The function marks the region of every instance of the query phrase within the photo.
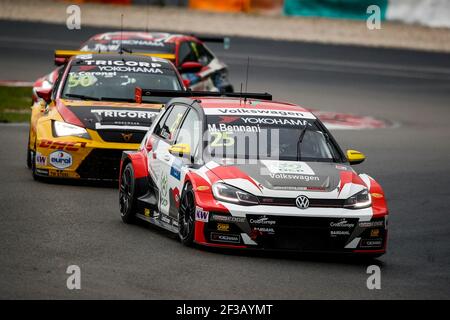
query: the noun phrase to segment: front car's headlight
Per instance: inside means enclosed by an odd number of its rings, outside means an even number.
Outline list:
[[[57,137],[70,136],[75,136],[90,139],[90,137],[86,129],[78,126],[73,125],[68,123],[57,121],[53,121],[53,125],[54,133]]]
[[[216,199],[222,201],[229,202],[241,205],[255,205],[259,204],[258,198],[254,195],[234,187],[227,184],[218,182],[213,185],[212,188],[213,194]]]
[[[370,207],[372,203],[371,198],[371,196],[367,189],[365,189],[361,191],[352,196],[345,200],[344,206],[345,208],[354,209],[360,209]]]

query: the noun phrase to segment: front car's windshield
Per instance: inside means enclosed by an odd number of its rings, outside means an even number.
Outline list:
[[[72,99],[77,98],[81,99],[130,101],[134,101],[135,97],[135,88],[139,87],[147,89],[168,90],[181,90],[181,86],[175,71],[170,65],[166,63],[138,60],[133,60],[127,57],[127,60],[79,60],[72,64],[71,68],[65,81],[62,93],[62,98]],[[143,102],[151,102],[156,98],[143,97]]]
[[[336,145],[330,140],[329,135],[319,124],[317,119],[309,113],[295,112],[284,113],[279,111],[269,115],[254,113],[232,113],[226,114],[226,108],[223,115],[211,110],[206,110],[207,138],[206,155],[213,158],[242,159],[266,159],[295,161],[341,162],[340,154]],[[312,116],[305,116],[307,114]]]

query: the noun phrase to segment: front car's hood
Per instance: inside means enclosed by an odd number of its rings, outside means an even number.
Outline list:
[[[365,188],[365,184],[353,170],[350,166],[343,164],[319,162],[305,162],[269,160],[262,160],[249,164],[241,164],[234,162],[223,161],[222,163],[214,162],[209,162],[206,165],[219,179],[226,183],[259,196],[282,197],[297,197],[300,193],[308,195],[314,198],[346,198]]]
[[[94,130],[132,130],[147,131],[155,118],[158,114],[162,106],[161,104],[148,104],[128,103],[118,102],[96,101],[62,100],[61,102],[81,121],[86,128]]]

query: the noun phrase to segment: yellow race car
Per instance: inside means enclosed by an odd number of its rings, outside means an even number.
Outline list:
[[[42,99],[33,105],[30,126],[27,161],[34,178],[63,178],[93,180],[118,180],[119,168],[122,151],[137,149],[142,139],[163,105],[170,98],[136,96],[137,88],[142,87],[155,90],[186,91],[183,81],[177,70],[171,62],[162,58],[124,54],[84,54],[71,56],[64,67],[60,69],[58,79],[52,89],[41,88],[36,94]]]

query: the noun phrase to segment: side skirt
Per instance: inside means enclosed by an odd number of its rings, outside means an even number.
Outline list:
[[[178,233],[178,221],[169,217],[165,215],[162,215],[158,213],[152,212],[153,216],[147,216],[139,213],[135,215],[140,219],[150,223],[158,226],[164,229],[174,233]]]

